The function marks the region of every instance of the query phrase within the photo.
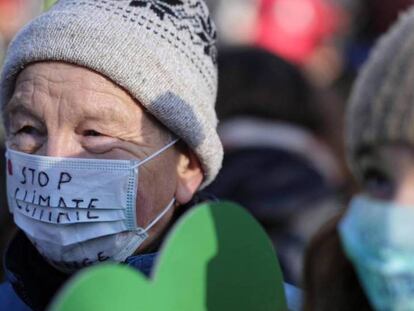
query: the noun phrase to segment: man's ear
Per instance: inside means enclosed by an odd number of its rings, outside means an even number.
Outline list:
[[[194,152],[184,144],[180,144],[177,146],[178,152],[177,179],[176,198],[177,202],[181,205],[188,203],[191,199],[200,186],[203,180],[203,173],[200,162]]]

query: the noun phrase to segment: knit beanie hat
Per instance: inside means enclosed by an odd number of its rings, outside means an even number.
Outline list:
[[[216,131],[217,121],[214,107],[216,99],[217,85],[216,52],[216,30],[203,0],[61,0],[48,11],[31,22],[20,31],[12,42],[7,53],[0,82],[0,104],[3,109],[13,93],[16,78],[20,71],[31,63],[41,61],[60,61],[74,64],[91,69],[105,76],[124,89],[144,106],[146,110],[188,145],[199,158],[205,175],[203,186],[211,182],[217,174],[221,166],[223,150]]]
[[[364,66],[354,86],[347,113],[347,143],[350,165],[357,177],[361,176],[358,159],[363,152],[384,144],[398,143],[414,145],[414,7],[401,16],[396,24],[379,40],[368,61]]]

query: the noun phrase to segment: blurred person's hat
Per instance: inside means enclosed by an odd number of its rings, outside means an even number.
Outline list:
[[[347,114],[347,145],[350,164],[357,176],[361,178],[361,173],[359,160],[361,154],[381,145],[394,143],[414,145],[414,90],[413,86],[414,72],[414,7],[400,16],[398,21],[379,41],[373,50],[370,58],[363,68],[354,86]]]
[[[322,114],[318,107],[315,94],[311,86],[297,66],[288,62],[280,57],[260,48],[248,47],[236,47],[223,50],[219,57],[219,78],[220,82],[216,107],[217,113],[221,121],[237,117],[246,116],[295,124],[314,132],[318,132],[323,125]]]

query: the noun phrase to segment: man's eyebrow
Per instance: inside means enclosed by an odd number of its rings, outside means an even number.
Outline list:
[[[6,106],[4,110],[4,115],[7,117],[13,114],[19,114],[31,117],[35,119],[40,122],[41,118],[31,109],[23,102],[19,100],[13,99],[6,105]]]

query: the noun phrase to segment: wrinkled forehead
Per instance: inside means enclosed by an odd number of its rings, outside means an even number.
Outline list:
[[[71,103],[76,113],[91,118],[109,121],[125,121],[148,122],[152,123],[164,131],[164,127],[149,114],[138,101],[122,88],[106,77],[92,70],[76,65],[60,62],[40,62],[30,64],[18,74],[10,100],[3,107],[3,117],[8,130],[10,114],[21,113],[44,109],[44,104],[55,105],[62,100]],[[63,114],[70,117],[72,113],[71,109],[67,109]]]
[[[109,93],[121,98],[125,98],[132,99],[128,92],[103,75],[92,70],[81,66],[68,63],[51,61],[42,62],[32,63],[24,68],[17,76],[12,94],[16,96],[16,92],[28,91],[34,87],[41,91],[47,92],[49,88],[56,86],[63,88],[69,86],[73,86],[88,90],[92,90],[101,93]],[[7,105],[10,102],[10,98],[7,103],[3,103]]]
[[[22,70],[17,76],[11,96],[4,105],[3,110],[3,117],[8,120],[10,113],[22,112],[39,109],[39,106],[43,105],[47,102],[53,105],[53,103],[62,100],[76,102],[81,110],[88,110],[88,114],[103,114],[109,110],[104,108],[110,108],[111,112],[115,113],[113,116],[122,115],[122,111],[126,109],[125,105],[129,103],[134,106],[134,100],[122,89],[105,77],[91,70],[75,65],[59,62],[40,62],[31,64]],[[101,107],[97,107],[97,102],[102,103]],[[108,102],[108,107],[105,107],[105,102]]]

